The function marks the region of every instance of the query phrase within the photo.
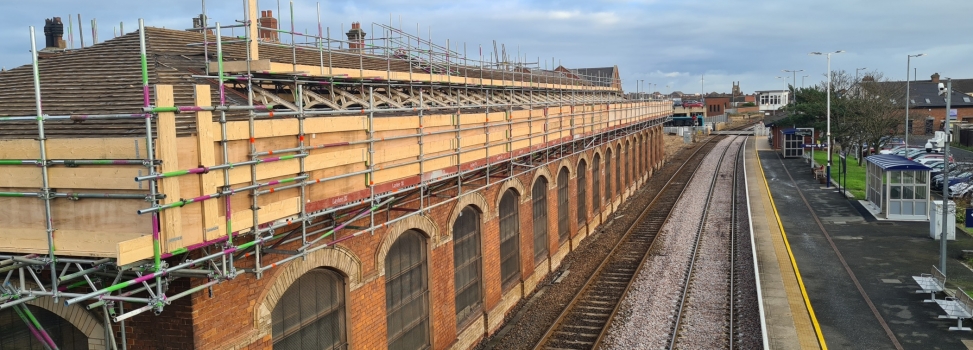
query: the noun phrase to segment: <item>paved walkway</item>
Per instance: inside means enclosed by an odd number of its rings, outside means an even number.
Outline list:
[[[758,140],[751,138],[748,142],[745,158],[755,247],[757,251],[758,265],[768,336],[768,345],[770,349],[820,349],[819,342],[786,245],[767,189],[767,185],[757,159],[757,150],[770,148],[765,138]]]
[[[955,320],[941,320],[936,317],[943,313],[936,304],[922,302],[928,295],[914,294],[917,287],[910,276],[929,271],[931,265],[938,265],[939,243],[929,238],[927,222],[901,222],[877,221],[858,204],[815,182],[802,159],[780,159],[775,151],[758,151],[762,168],[811,305],[827,347],[833,349],[973,349],[973,333],[947,331]],[[962,250],[973,250],[973,238],[958,232],[958,240],[949,242],[948,280],[972,292],[973,272],[957,259]],[[768,317],[774,316],[774,299],[768,298],[765,291]],[[755,223],[765,219],[756,209],[752,214]],[[802,327],[795,316],[794,327],[800,335]],[[770,273],[762,270],[768,263],[761,259],[761,276]],[[789,273],[781,268],[780,274],[785,281]],[[786,288],[789,301],[794,292]],[[757,138],[756,144],[766,143],[765,139]],[[768,330],[784,327],[772,324]],[[794,316],[799,312],[791,304]],[[755,230],[755,236],[760,237],[760,230]],[[755,210],[757,205],[750,199]]]

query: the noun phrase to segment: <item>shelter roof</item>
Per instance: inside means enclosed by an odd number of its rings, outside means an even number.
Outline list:
[[[866,158],[866,161],[877,165],[886,171],[893,170],[906,170],[929,171],[932,169],[920,163],[911,161],[909,159],[899,155],[887,154],[883,154],[879,155],[873,155]]]

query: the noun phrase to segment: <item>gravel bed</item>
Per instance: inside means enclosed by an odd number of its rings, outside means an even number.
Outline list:
[[[717,349],[729,347],[729,334],[728,330],[730,313],[729,307],[730,293],[729,289],[731,269],[730,265],[732,206],[734,200],[733,183],[737,154],[743,138],[738,136],[731,144],[717,173],[717,180],[713,185],[713,192],[710,197],[709,208],[700,238],[697,258],[695,262],[680,324],[675,349]]]
[[[754,259],[749,222],[749,211],[747,207],[747,195],[744,191],[746,179],[741,176],[738,180],[738,191],[740,195],[736,197],[738,209],[737,216],[737,229],[734,271],[735,275],[734,288],[734,349],[763,349],[759,304],[757,297],[755,276]],[[741,158],[738,167],[743,167],[743,162]]]
[[[650,255],[622,303],[621,309],[612,323],[602,347],[610,349],[658,349],[667,347],[675,316],[688,268],[699,222],[712,178],[718,166],[721,153],[731,142],[730,137],[720,141],[714,149],[720,151],[708,153],[685,193],[674,208],[675,213],[662,229]]]
[[[475,349],[529,349],[539,342],[546,331],[554,322],[564,308],[580,290],[583,284],[599,265],[625,232],[633,223],[642,209],[646,207],[682,163],[691,155],[693,150],[705,144],[701,143],[691,147],[667,147],[666,164],[658,171],[631,197],[613,215],[606,217],[604,224],[600,225],[592,235],[584,240],[580,247],[566,256],[558,270],[552,272],[545,280],[540,282],[534,293],[517,304],[504,321],[505,325],[492,336],[481,341]],[[551,279],[566,270],[571,271],[560,283],[551,284]]]

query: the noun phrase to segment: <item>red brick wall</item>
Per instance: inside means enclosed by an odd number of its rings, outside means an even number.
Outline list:
[[[945,120],[946,112],[946,108],[912,108],[909,113],[909,118],[912,124],[912,133],[909,135],[925,135],[925,120],[930,116],[934,118],[933,127],[933,131],[941,131],[941,123]],[[957,111],[958,116],[956,120],[963,121],[973,122],[973,107],[954,107]],[[903,119],[896,132],[901,133],[904,129],[905,120],[903,115]]]
[[[205,291],[167,305],[163,316],[157,317],[149,312],[127,321],[129,348],[178,349],[192,348],[211,349],[241,346],[258,349],[272,347],[271,335],[262,333],[255,323],[256,312],[284,269],[278,267],[267,271],[260,279],[247,272],[234,279],[214,286],[212,299]],[[392,226],[373,234],[366,233],[339,244],[354,253],[361,263],[361,284],[346,294],[348,340],[354,349],[377,349],[386,347],[385,310],[385,278],[379,275],[376,258],[386,236],[391,234]],[[429,283],[433,349],[446,349],[454,343],[458,334],[455,316],[452,241],[439,244],[440,239],[448,239],[452,227],[450,217],[457,203],[449,203],[430,210],[427,215],[439,229],[439,237],[429,238]],[[496,307],[501,299],[498,220],[496,216],[500,184],[480,191],[490,207],[484,215],[491,219],[482,225],[482,253],[484,304],[485,313]],[[520,202],[520,238],[522,279],[534,274],[532,211],[531,201]],[[558,252],[557,191],[555,183],[560,165],[560,161],[548,165],[550,176],[548,182],[549,256]],[[567,160],[573,172],[569,179],[570,236],[574,237],[580,227],[577,223],[577,188],[575,171],[580,156],[569,156]],[[657,128],[643,132],[649,143],[640,151],[651,152],[648,158],[653,166],[661,161],[663,141]],[[524,187],[523,199],[530,195],[534,172],[516,175]],[[630,178],[634,181],[641,172],[635,170],[635,148],[622,154],[628,158]],[[591,196],[593,152],[587,154],[587,195]],[[270,255],[261,262],[265,266],[282,258],[278,255]],[[589,218],[597,212],[590,199],[586,197]],[[253,259],[237,262],[238,268],[253,266]],[[294,249],[299,243],[295,242],[278,249]],[[188,288],[177,281],[173,290]],[[615,168],[613,163],[611,181],[615,180]],[[601,201],[605,207],[614,198]],[[355,225],[368,226],[364,219]],[[393,213],[392,218],[405,214]],[[457,193],[445,193],[452,198]],[[602,187],[606,180],[602,174]],[[618,188],[613,193],[623,193]],[[538,266],[545,271],[548,266]],[[349,234],[344,231],[339,237]]]

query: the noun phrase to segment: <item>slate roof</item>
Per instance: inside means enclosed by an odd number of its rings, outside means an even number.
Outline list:
[[[939,95],[938,84],[934,83],[930,80],[918,81],[909,83],[910,96],[909,96],[911,108],[945,108],[946,101],[944,96]],[[973,91],[973,79],[954,79],[952,86],[952,94],[951,107],[973,107],[973,96],[965,94]],[[901,98],[906,98],[904,96],[906,85],[905,81],[893,81],[889,82],[882,82],[879,84],[891,84],[901,91]],[[945,80],[940,81],[945,84]]]
[[[143,103],[138,32],[133,32],[86,48],[55,53],[39,61],[43,114],[55,116],[60,115],[138,113]],[[162,84],[173,84],[175,105],[194,105],[193,91],[196,84],[211,84],[214,104],[219,102],[217,89],[218,83],[215,79],[194,78],[193,75],[205,75],[205,58],[203,46],[190,44],[203,42],[202,33],[148,27],[146,31],[146,45],[149,85]],[[37,115],[34,100],[32,66],[28,64],[0,73],[0,116],[24,116]],[[68,121],[50,121],[45,123],[47,137],[81,137],[144,136],[144,120],[134,119],[117,120],[89,120],[79,124]],[[332,52],[332,67],[376,70],[409,71],[409,63],[376,56],[365,56],[344,52]],[[475,67],[453,67],[462,75],[506,80],[561,81],[565,79],[553,74],[531,75],[493,70],[481,70]],[[36,122],[5,122],[0,127],[0,138],[33,138],[37,136]],[[261,43],[260,58],[278,62],[291,62],[293,58],[291,47]],[[243,43],[225,43],[223,47],[224,61],[241,61],[246,59],[246,49]],[[297,50],[297,63],[317,66],[321,60],[317,51]],[[177,133],[184,135],[194,128],[194,115],[177,115]],[[245,105],[247,100],[244,93],[227,88],[227,103],[233,105]],[[244,113],[227,113],[231,119],[242,117]],[[212,62],[215,58],[215,48],[208,51]],[[154,94],[150,93],[150,104],[154,105]],[[29,54],[23,58],[29,63]]]

